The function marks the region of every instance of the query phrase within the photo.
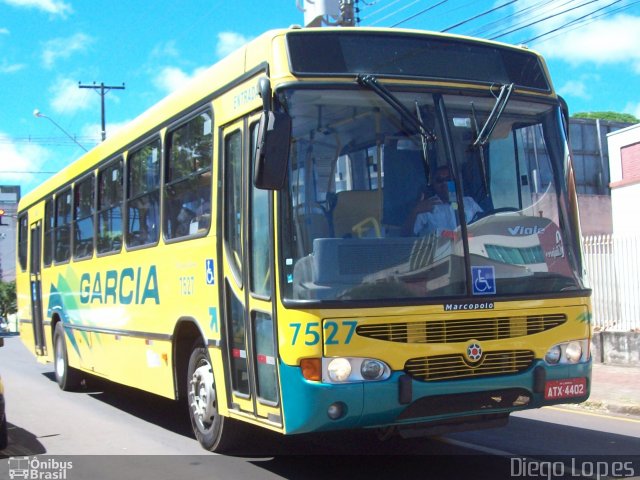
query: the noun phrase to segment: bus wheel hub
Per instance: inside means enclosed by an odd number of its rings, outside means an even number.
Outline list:
[[[194,414],[198,418],[204,423],[211,423],[216,412],[214,404],[215,398],[214,380],[210,365],[206,364],[196,369],[193,374],[191,384],[192,403],[191,404]]]

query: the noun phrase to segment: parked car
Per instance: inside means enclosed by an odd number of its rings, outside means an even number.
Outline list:
[[[8,444],[8,432],[7,421],[5,411],[4,388],[2,383],[2,379],[0,377],[0,451],[6,448]],[[0,347],[4,346],[4,339],[0,338]]]

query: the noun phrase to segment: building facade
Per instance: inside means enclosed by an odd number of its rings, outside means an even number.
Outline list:
[[[610,159],[609,165],[610,169],[610,182],[612,209],[613,231],[616,235],[640,235],[640,216],[638,212],[638,204],[640,200],[640,123],[608,134],[608,140]]]
[[[617,122],[595,119],[571,118],[569,128],[570,141],[573,154],[581,224],[582,234],[586,236],[608,234],[613,232],[611,196],[609,158],[609,149],[606,137],[613,132],[629,127],[629,123]]]
[[[0,185],[0,208],[3,212],[0,221],[0,280],[4,282],[9,282],[15,280],[16,270],[16,245],[17,223],[16,217],[18,204],[20,197],[20,186],[4,186]]]

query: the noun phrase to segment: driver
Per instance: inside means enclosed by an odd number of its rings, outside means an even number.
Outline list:
[[[423,194],[408,218],[405,231],[412,227],[411,232],[415,235],[425,235],[434,234],[439,236],[448,231],[453,231],[457,228],[458,222],[457,207],[452,204],[449,197],[449,183],[452,179],[450,171],[448,166],[441,166],[436,169],[433,185],[435,195],[428,198]],[[465,219],[469,224],[476,214],[484,211],[471,197],[463,196]]]

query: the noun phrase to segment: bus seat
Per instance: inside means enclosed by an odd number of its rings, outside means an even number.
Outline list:
[[[354,236],[353,228],[368,219],[372,219],[379,224],[382,216],[380,191],[376,190],[352,190],[350,191],[341,191],[336,194],[336,204],[333,213],[333,218],[334,236],[340,238]]]
[[[312,249],[314,239],[319,238],[327,238],[331,236],[329,223],[326,214],[318,207],[313,208],[311,211],[307,211],[302,207],[298,207],[297,220],[300,229],[300,233],[302,237],[305,253],[310,253]]]
[[[384,225],[403,226],[408,216],[415,206],[420,194],[427,185],[424,162],[421,152],[413,150],[398,150],[395,142],[385,145],[385,169],[383,215],[383,221]]]

